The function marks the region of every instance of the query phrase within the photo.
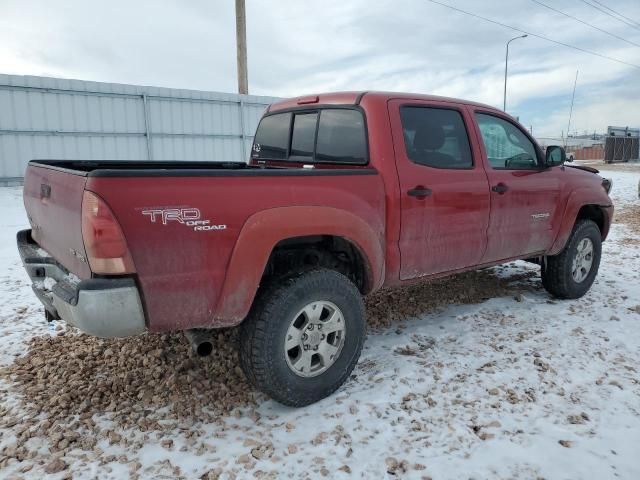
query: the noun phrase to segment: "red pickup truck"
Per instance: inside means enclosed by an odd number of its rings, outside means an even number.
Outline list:
[[[564,149],[552,145],[544,151],[521,125],[505,113],[483,104],[426,95],[371,92],[344,92],[295,98],[271,104],[258,126],[248,164],[186,162],[32,161],[27,168],[23,198],[32,229],[18,232],[18,249],[49,319],[62,319],[90,334],[107,337],[184,330],[199,354],[210,352],[210,329],[240,325],[241,364],[250,381],[281,403],[297,406],[309,404],[331,394],[343,383],[357,363],[365,336],[365,314],[362,297],[383,287],[391,287],[519,259],[529,259],[541,265],[542,285],[557,298],[578,298],[588,291],[598,271],[602,243],[612,221],[611,182],[597,175],[597,170],[565,166]]]

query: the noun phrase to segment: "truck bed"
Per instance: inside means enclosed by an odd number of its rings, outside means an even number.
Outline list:
[[[128,161],[106,160],[93,161],[79,160],[32,160],[29,165],[61,171],[81,176],[90,177],[182,176],[251,176],[262,175],[266,176],[329,175],[345,175],[350,173],[359,174],[376,173],[371,168],[347,166],[341,167],[333,165],[329,168],[306,168],[294,163],[290,166],[254,165],[238,162],[231,162],[171,161]]]
[[[251,222],[262,222],[260,239],[250,241],[252,252],[273,233],[285,230],[294,235],[305,216],[299,217],[301,211],[311,211],[319,206],[330,212],[342,212],[367,223],[374,234],[370,240],[380,245],[384,242],[385,196],[382,176],[371,166],[334,166],[322,168],[306,168],[300,165],[284,166],[258,166],[234,163],[204,162],[143,162],[35,160],[30,162],[25,179],[24,199],[35,242],[70,272],[85,280],[95,276],[87,263],[81,228],[83,192],[91,192],[105,202],[119,222],[135,266],[135,281],[141,289],[145,310],[154,323],[147,325],[152,332],[237,323],[241,318],[219,315],[221,294],[227,281],[226,274],[240,235]],[[242,276],[261,276],[264,266],[248,252],[241,255],[248,265]],[[337,221],[332,213],[327,219],[314,218],[316,223],[321,222],[322,233],[331,234]],[[252,297],[254,293],[244,287],[234,288],[228,298]],[[275,216],[263,221],[261,213]]]

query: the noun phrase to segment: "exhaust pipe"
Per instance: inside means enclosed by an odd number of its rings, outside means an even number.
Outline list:
[[[210,330],[206,329],[190,329],[183,332],[190,343],[193,350],[196,355],[202,357],[210,355],[213,350],[213,344]]]

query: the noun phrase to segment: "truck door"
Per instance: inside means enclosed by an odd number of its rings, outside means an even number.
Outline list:
[[[543,252],[551,247],[560,221],[559,215],[560,179],[558,170],[541,168],[543,160],[541,151],[535,147],[534,142],[522,128],[506,116],[502,116],[494,112],[476,110],[474,115],[477,122],[477,129],[483,148],[483,159],[485,163],[491,191],[491,214],[489,224],[487,249],[481,263],[491,262]]]
[[[472,266],[479,263],[486,247],[489,212],[489,193],[488,182],[477,145],[471,146],[468,126],[472,126],[472,120],[464,106],[444,102],[395,99],[389,101],[389,109],[401,198],[401,227],[399,242],[401,261],[400,278],[404,280]]]

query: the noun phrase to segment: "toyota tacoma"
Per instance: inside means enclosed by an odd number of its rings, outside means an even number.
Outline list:
[[[123,337],[149,332],[184,331],[200,354],[210,353],[212,330],[239,325],[240,363],[250,382],[284,405],[304,406],[330,395],[347,379],[358,360],[365,338],[366,324],[363,297],[383,287],[394,287],[523,258],[541,265],[542,286],[554,297],[572,299],[583,296],[594,282],[613,213],[609,181],[590,168],[566,166],[564,149],[549,145],[545,151],[515,119],[491,106],[455,99],[423,95],[376,92],[343,92],[294,98],[271,104],[258,125],[248,163],[202,162],[148,162],[33,160],[27,167],[23,197],[31,228],[17,233],[18,249],[48,319],[61,319],[87,333],[103,337]]]

